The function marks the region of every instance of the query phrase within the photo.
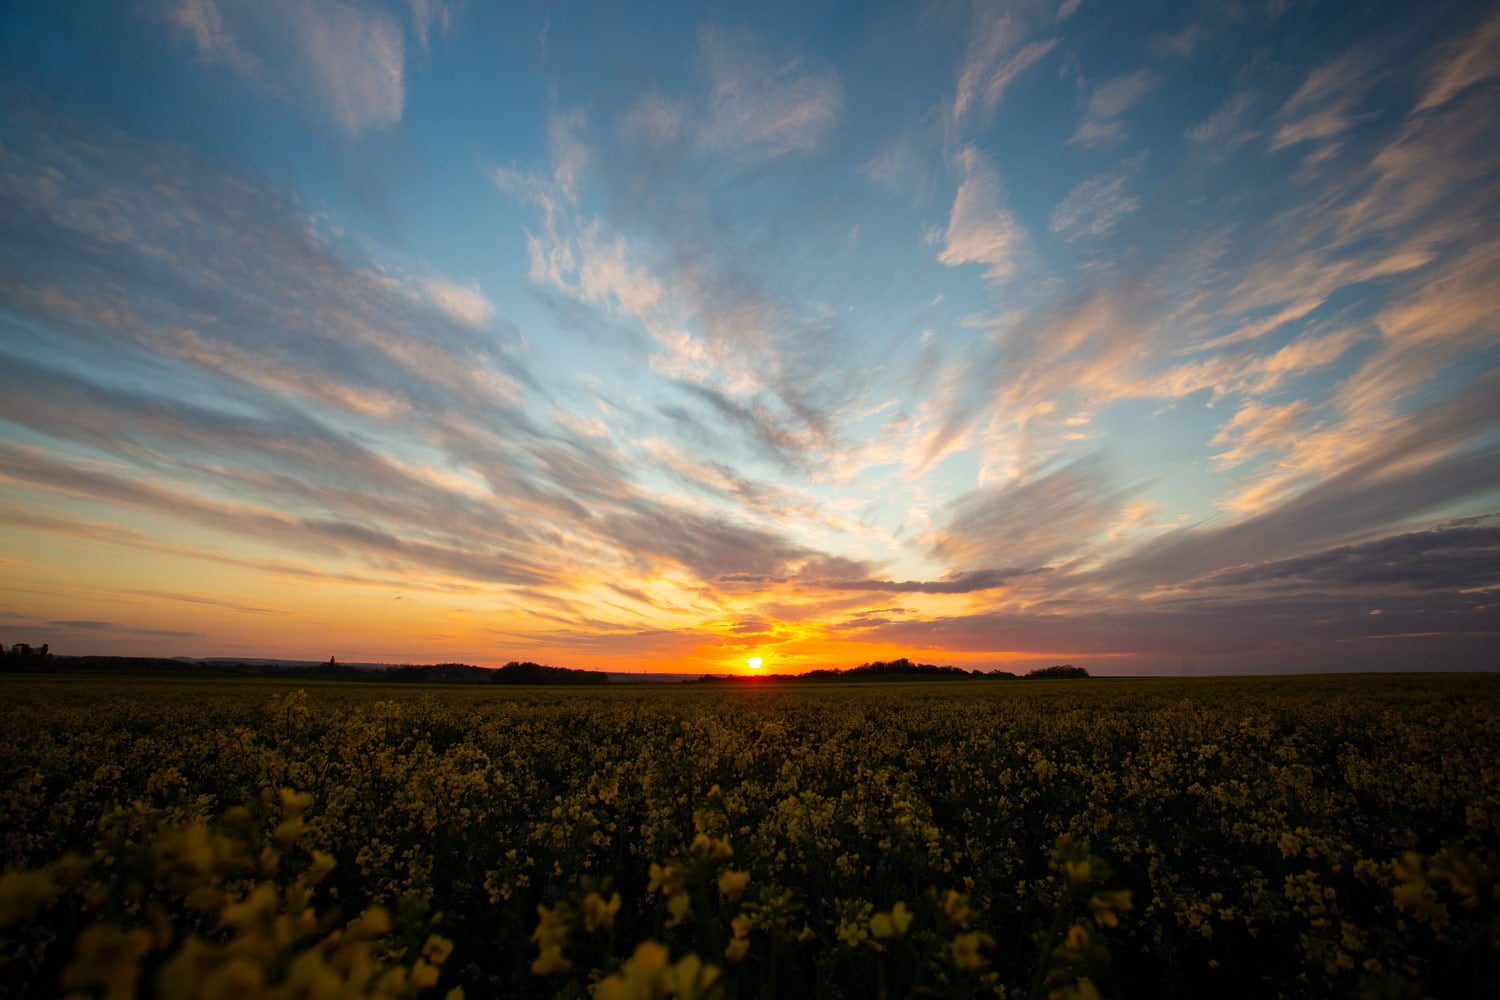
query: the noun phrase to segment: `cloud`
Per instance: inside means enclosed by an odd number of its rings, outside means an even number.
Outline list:
[[[964,175],[955,197],[939,261],[950,266],[975,263],[985,266],[985,277],[992,282],[1003,282],[1014,274],[1025,233],[1004,203],[1001,178],[992,161],[975,147],[967,145],[955,157]]]
[[[1299,491],[1276,498],[1252,514],[1222,527],[1178,529],[1144,544],[1097,574],[1099,579],[1129,592],[1138,587],[1169,587],[1230,566],[1289,557],[1313,545],[1358,542],[1393,525],[1409,523],[1500,490],[1500,446],[1480,444],[1493,425],[1492,398],[1500,378],[1490,372],[1455,397],[1393,427],[1378,440],[1345,445],[1343,465]]]
[[[1220,468],[1230,468],[1240,465],[1269,451],[1288,447],[1294,432],[1307,417],[1310,407],[1304,400],[1298,400],[1287,404],[1269,405],[1258,402],[1250,402],[1241,407],[1230,421],[1221,426],[1209,443],[1211,447],[1231,445],[1228,449],[1213,455],[1213,460]]]
[[[46,623],[51,627],[67,631],[99,632],[104,631],[123,634],[152,637],[179,638],[203,638],[203,633],[188,631],[135,628],[107,621],[91,620],[56,620]]]
[[[1254,95],[1249,90],[1242,90],[1229,98],[1208,117],[1185,130],[1184,136],[1196,146],[1204,148],[1216,155],[1222,156],[1257,137],[1260,133],[1246,124],[1245,119],[1254,102]]]
[[[224,62],[243,75],[252,76],[259,72],[261,64],[259,59],[240,48],[233,33],[226,28],[220,0],[181,0],[169,16],[178,30],[189,36],[202,56]]]
[[[1438,590],[1459,591],[1500,586],[1500,527],[1487,523],[1473,523],[1385,537],[1358,545],[1337,547],[1302,556],[1232,568],[1209,575],[1200,581],[1200,587],[1227,587],[1268,584],[1280,588],[1335,588],[1362,591],[1393,586],[1428,592]]]
[[[381,13],[326,0],[298,6],[294,17],[296,34],[304,55],[306,69],[318,84],[337,121],[351,133],[388,127],[400,120],[404,105],[404,37],[394,19]]]
[[[1111,79],[1096,87],[1088,102],[1085,113],[1069,143],[1089,147],[1120,140],[1125,134],[1122,117],[1158,84],[1157,78],[1146,69]]]
[[[640,504],[604,516],[605,526],[610,536],[641,573],[661,572],[664,564],[689,571],[696,580],[706,583],[789,578],[818,554],[770,531],[715,515],[655,504]]]
[[[485,314],[481,298],[435,274],[410,275],[351,262],[338,242],[289,206],[281,192],[209,168],[169,145],[136,142],[105,134],[88,140],[39,138],[29,157],[5,156],[0,198],[13,219],[0,248],[5,294],[15,311],[64,329],[100,360],[140,351],[172,360],[161,372],[168,382],[223,377],[237,384],[230,396],[242,395],[245,384],[358,414],[393,416],[513,398],[523,375],[502,355],[500,338],[478,335],[471,325]],[[107,204],[115,221],[107,228],[78,225],[79,205]],[[57,163],[67,164],[66,182],[48,183]],[[122,225],[133,234],[123,246],[113,234]]]
[[[579,186],[590,157],[590,151],[585,138],[586,118],[581,110],[576,109],[570,112],[554,114],[549,120],[548,135],[553,167],[553,180],[557,188],[570,203],[577,203]]]
[[[698,64],[704,89],[700,95],[673,97],[652,89],[639,97],[621,117],[618,128],[624,136],[645,140],[659,146],[688,145],[699,150],[753,160],[770,160],[793,154],[810,154],[825,149],[845,110],[844,86],[836,68],[810,68],[802,57],[775,58],[751,35],[704,28],[698,34]]]
[[[456,322],[478,330],[485,330],[495,318],[495,307],[483,294],[476,285],[457,285],[435,277],[423,281],[423,287],[430,301]]]
[[[1149,50],[1156,56],[1172,56],[1185,59],[1191,57],[1199,46],[1208,30],[1206,24],[1200,21],[1187,24],[1175,32],[1160,32],[1150,36],[1146,43]]]
[[[940,580],[924,581],[900,581],[876,579],[835,579],[812,581],[813,586],[829,590],[904,593],[947,594],[967,594],[997,589],[1006,586],[1012,577],[1028,572],[1024,570],[1008,570],[986,569],[953,574]]]
[[[973,573],[995,566],[1042,567],[1055,564],[1087,548],[1093,539],[1115,521],[1132,490],[1117,483],[1104,459],[1088,454],[1037,473],[1017,477],[1008,482],[972,491],[951,502],[946,522],[931,543],[930,556]]]
[[[1268,353],[1259,353],[1252,350],[1222,351],[1206,358],[1168,367],[1121,386],[1121,395],[1176,399],[1209,389],[1213,401],[1240,394],[1259,396],[1273,392],[1287,383],[1339,361],[1366,336],[1359,328],[1350,327],[1319,335],[1305,334]]]
[[[1118,168],[1098,174],[1076,185],[1054,210],[1050,219],[1050,230],[1071,242],[1083,238],[1096,239],[1106,234],[1127,216],[1139,210],[1141,201],[1126,189],[1126,185],[1144,164],[1147,154],[1143,152],[1122,162]]]
[[[1429,85],[1414,110],[1425,111],[1440,108],[1468,89],[1500,76],[1500,11],[1492,14],[1475,30],[1446,44],[1433,58]]]
[[[14,488],[173,519],[323,561],[349,560],[383,576],[402,571],[511,586],[570,586],[554,561],[558,540],[569,536],[577,568],[619,566],[628,556],[594,517],[613,510],[624,524],[649,515],[664,533],[672,525],[633,482],[623,455],[552,425],[539,425],[517,405],[517,388],[536,381],[509,358],[489,307],[476,293],[435,276],[405,277],[328,240],[272,191],[207,169],[175,149],[95,134],[84,144],[60,127],[20,143],[32,156],[9,153],[0,177],[0,209],[10,223],[0,234],[5,294],[9,310],[0,374],[3,415],[49,440],[49,452],[7,449],[3,472]],[[69,224],[75,201],[106,199],[137,235],[122,248],[102,232]],[[66,182],[46,186],[51,162],[70,165]],[[137,387],[141,372],[151,372],[149,393]],[[84,370],[67,359],[90,357]]]
[[[825,302],[809,303],[803,297],[804,272],[787,262],[787,240],[766,230],[762,222],[780,210],[747,208],[742,216],[713,210],[696,168],[679,177],[680,160],[652,158],[649,177],[619,177],[618,159],[585,154],[589,180],[604,189],[615,184],[633,213],[624,223],[586,209],[563,190],[563,158],[554,142],[552,171],[545,175],[514,167],[495,171],[497,185],[540,209],[539,225],[527,229],[532,282],[550,295],[564,324],[647,361],[642,374],[676,388],[653,411],[671,422],[673,434],[735,463],[769,461],[781,472],[812,472],[809,456],[816,452],[820,462],[832,461],[833,413],[863,390],[861,381],[844,376],[848,356],[837,335],[842,319]],[[650,192],[676,191],[672,199],[656,205]],[[746,192],[736,184],[735,202],[743,201]]]
[[[1356,49],[1331,60],[1312,72],[1286,102],[1276,117],[1280,123],[1271,139],[1271,150],[1277,150],[1302,143],[1314,142],[1318,146],[1311,155],[1315,163],[1326,159],[1342,147],[1343,135],[1373,114],[1357,112],[1379,75],[1378,65],[1370,54]]]
[[[708,83],[708,107],[699,138],[708,147],[764,157],[776,157],[796,152],[807,153],[820,149],[844,111],[844,90],[836,70],[807,71],[799,58],[776,63],[763,54],[752,40],[705,28],[699,39],[700,57]]]
[[[270,608],[195,595],[152,590],[142,590],[136,589],[122,592],[134,596],[146,597],[155,600],[162,600],[221,608],[243,614],[262,616],[297,616],[298,612],[281,609]]]
[[[1394,669],[1487,669],[1492,663],[1493,642],[1500,633],[1500,609],[1460,597],[1435,608],[1429,595],[1410,600],[1386,594],[1373,601],[1369,591],[1354,594],[1302,593],[1254,597],[1239,593],[1218,600],[1192,599],[1089,609],[1069,608],[1056,611],[998,611],[924,618],[851,620],[844,632],[863,641],[948,652],[1030,655],[1087,664],[1101,673],[1163,673],[1196,667],[1208,672],[1267,672]]]
[[[686,36],[700,57],[676,89],[575,95],[548,118],[543,159],[496,169],[494,183],[524,205],[532,293],[527,344],[478,280],[375,252],[277,186],[181,149],[31,112],[0,111],[0,412],[13,432],[0,464],[7,504],[60,515],[6,526],[173,555],[171,522],[240,569],[369,587],[402,580],[491,609],[495,627],[553,649],[690,651],[720,641],[786,635],[786,618],[837,622],[856,639],[973,643],[975,649],[1209,650],[1270,648],[1268,634],[1314,643],[1374,640],[1367,611],[1382,608],[1381,635],[1435,630],[1410,597],[1420,589],[1465,632],[1486,627],[1480,599],[1426,586],[1446,556],[1472,581],[1493,546],[1461,537],[1364,549],[1495,497],[1491,363],[1499,254],[1487,73],[1413,65],[1411,102],[1438,95],[1405,120],[1370,118],[1383,63],[1304,65],[1277,91],[1274,67],[1237,48],[1261,70],[1254,90],[1213,89],[1181,142],[1089,169],[1038,203],[1000,161],[988,126],[1062,50],[1050,4],[983,5],[933,90],[896,96],[887,134],[850,151],[872,181],[915,192],[912,204],[877,213],[843,148],[856,68],[714,29]],[[453,28],[432,2],[251,6],[226,0],[172,7],[183,47],[278,100],[302,85],[314,110],[353,134],[399,121],[405,61]],[[1083,90],[1074,149],[1120,139],[1152,94],[1144,72]],[[384,12],[406,36],[393,62],[357,30],[346,54],[265,24]],[[862,256],[934,220],[922,194],[948,161],[954,192],[930,241],[887,260]],[[1080,249],[1128,231],[1133,251],[1065,271]],[[1257,133],[1295,154],[1224,164]],[[1340,170],[1299,171],[1297,159],[1342,142]],[[1329,594],[1364,569],[1390,576],[1406,557],[1414,575]],[[1055,262],[1028,242],[1033,218],[1049,224]],[[1146,220],[1147,171],[1151,189],[1181,192]],[[869,611],[900,594],[921,610]],[[1121,468],[1162,479],[1127,483]]]
[[[401,120],[405,99],[405,37],[398,20],[387,12],[331,0],[180,0],[171,17],[181,34],[185,34],[204,59],[225,64],[240,75],[290,101],[298,100],[309,91],[325,113],[351,135],[392,126]],[[424,49],[432,23],[445,24],[449,15],[444,5],[420,3],[413,6],[414,22]]]
[[[639,136],[660,145],[675,143],[691,126],[688,109],[683,102],[672,100],[656,92],[650,92],[638,99],[621,120],[621,128],[626,134]]]
[[[975,11],[975,19],[953,97],[947,111],[950,129],[961,129],[969,119],[977,117],[981,125],[987,125],[1010,84],[1026,70],[1041,60],[1057,43],[1056,37],[1028,42],[1025,38],[1027,28],[1019,9],[1001,11],[998,6],[977,5]]]
[[[452,31],[462,11],[465,0],[408,0],[413,35],[420,49],[425,52],[429,50],[431,37],[434,32],[446,36]]]

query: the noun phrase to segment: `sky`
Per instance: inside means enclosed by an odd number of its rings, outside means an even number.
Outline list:
[[[607,670],[787,673],[898,657],[991,670],[1074,662],[1102,675],[1500,667],[1500,4],[1289,0],[588,3],[306,0],[10,1],[0,11],[0,638],[65,652],[497,665],[515,659]]]

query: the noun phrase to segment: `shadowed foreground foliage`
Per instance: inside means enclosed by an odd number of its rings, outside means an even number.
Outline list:
[[[0,756],[0,992],[9,995],[302,996],[625,996],[1452,996],[1470,994],[1499,977],[1500,679],[1492,676],[848,685],[739,688],[514,689],[140,679],[0,678],[11,714]]]

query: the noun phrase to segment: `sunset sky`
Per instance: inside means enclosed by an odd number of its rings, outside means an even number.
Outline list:
[[[302,0],[20,3],[0,9],[0,642],[49,642],[54,652],[500,664],[512,659],[620,670],[789,672],[903,656],[975,668],[1078,663],[1099,674],[1496,667],[1500,656],[1500,7],[1490,2],[1320,3],[1301,0],[645,4]]]

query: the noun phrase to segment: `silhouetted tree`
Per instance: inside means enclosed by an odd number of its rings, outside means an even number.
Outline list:
[[[1090,676],[1086,668],[1069,665],[1056,665],[1044,668],[1038,668],[1026,673],[1025,678],[1060,679],[1087,678]]]

